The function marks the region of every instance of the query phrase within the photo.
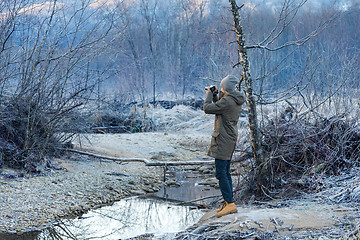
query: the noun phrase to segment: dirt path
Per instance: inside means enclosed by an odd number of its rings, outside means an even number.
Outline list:
[[[124,158],[128,157],[131,158],[143,158],[160,160],[165,159],[168,161],[186,161],[202,159],[210,159],[206,156],[210,139],[210,133],[204,133],[199,134],[193,133],[163,133],[152,132],[148,133],[122,134],[87,134],[73,140],[76,148],[86,150],[92,150],[113,156]]]

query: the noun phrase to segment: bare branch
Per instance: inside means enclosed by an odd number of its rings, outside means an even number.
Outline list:
[[[270,47],[270,45],[274,43],[284,31],[293,21],[299,10],[308,0],[303,0],[293,9],[289,9],[291,5],[291,1],[285,0],[282,8],[276,25],[264,40],[257,44],[253,45],[246,46],[247,49],[264,49],[270,51],[275,51],[291,46],[299,46],[303,45],[311,39],[315,37],[319,34],[332,22],[340,15],[335,13],[326,19],[321,19],[320,22],[314,30],[307,35],[299,39],[287,42],[279,46],[275,47]],[[278,29],[281,22],[283,22],[282,26],[274,36],[275,31]]]

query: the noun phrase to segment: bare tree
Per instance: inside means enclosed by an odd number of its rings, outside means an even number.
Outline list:
[[[121,2],[116,5],[115,12],[118,17],[115,23],[114,39],[109,47],[114,51],[110,52],[117,60],[114,64],[114,68],[119,69],[123,68],[122,65],[128,61],[129,69],[123,70],[117,70],[118,79],[123,89],[125,86],[124,82],[128,82],[128,87],[132,95],[132,100],[136,101],[140,100],[144,105],[146,103],[147,93],[148,93],[147,88],[145,73],[144,59],[143,55],[142,48],[138,42],[139,40],[143,40],[143,37],[138,36],[141,24],[137,22],[135,14],[137,11],[137,6],[135,3],[127,5],[126,3]],[[126,89],[124,89],[125,93]]]
[[[150,61],[152,80],[152,94],[153,102],[154,106],[156,104],[157,84],[158,61],[158,55],[156,47],[155,38],[155,33],[154,28],[156,28],[156,13],[157,9],[158,1],[156,0],[152,3],[148,0],[141,0],[141,13],[145,21],[146,29],[147,30],[148,44],[150,52]]]
[[[256,173],[257,185],[257,190],[259,191],[262,185],[265,185],[264,178],[263,180],[264,175],[261,170],[264,169],[264,161],[262,149],[261,144],[260,134],[258,126],[257,117],[255,97],[253,94],[252,78],[251,77],[247,52],[245,45],[245,37],[242,28],[241,20],[240,15],[240,11],[241,7],[238,7],[235,0],[230,0],[231,7],[233,14],[236,32],[237,40],[239,47],[240,61],[243,71],[243,78],[245,85],[246,98],[247,102],[248,110],[248,116],[250,132],[252,143],[252,147],[254,154],[256,165],[258,169]]]
[[[33,161],[37,161],[47,154],[53,152],[69,135],[58,133],[63,130],[64,118],[75,109],[83,105],[94,90],[95,82],[86,77],[89,73],[85,68],[103,49],[102,41],[112,28],[113,18],[111,13],[102,11],[101,8],[91,5],[92,1],[83,0],[71,6],[59,3],[55,0],[39,4],[27,1],[18,11],[12,25],[15,31],[4,44],[4,53],[10,59],[7,64],[3,65],[4,71],[15,72],[15,74],[10,75],[4,87],[8,91],[10,96],[3,105],[5,113],[0,121],[4,130],[9,133],[5,139],[9,144],[16,145],[18,150],[18,165],[27,167],[31,166]],[[13,16],[12,9],[9,16]],[[14,6],[18,6],[14,1]]]
[[[235,0],[229,0],[233,16],[240,60],[238,64],[242,66],[242,78],[245,84],[245,88],[248,110],[248,117],[252,146],[256,167],[255,177],[257,184],[256,194],[261,194],[266,191],[269,183],[268,176],[267,162],[262,150],[261,141],[261,135],[259,130],[256,106],[256,99],[254,95],[253,82],[250,72],[249,62],[247,50],[256,48],[271,51],[277,51],[290,46],[300,46],[319,34],[333,18],[330,18],[320,22],[316,28],[305,36],[292,40],[288,40],[284,43],[273,47],[277,40],[281,36],[294,20],[299,10],[308,0],[302,0],[298,2],[285,0],[282,6],[277,23],[275,25],[265,37],[263,40],[256,44],[250,45],[246,45],[244,32],[242,28],[241,13],[241,8],[245,5],[239,6],[237,5]]]

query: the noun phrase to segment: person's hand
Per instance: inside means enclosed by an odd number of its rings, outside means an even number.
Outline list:
[[[215,84],[214,86],[214,90],[212,91],[213,95],[217,95],[218,94],[218,90]]]
[[[212,86],[205,88],[206,92],[206,94],[209,94],[210,91],[213,95],[217,95],[218,91],[216,85],[212,85]]]

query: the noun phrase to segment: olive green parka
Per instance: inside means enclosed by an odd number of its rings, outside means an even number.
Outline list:
[[[236,144],[238,136],[238,127],[237,123],[242,109],[242,105],[245,101],[245,96],[238,91],[220,93],[224,95],[219,99],[217,95],[213,95],[211,91],[209,91],[204,102],[204,106],[203,106],[205,114],[215,114],[215,123],[208,155],[217,159],[224,160],[231,160]]]

